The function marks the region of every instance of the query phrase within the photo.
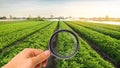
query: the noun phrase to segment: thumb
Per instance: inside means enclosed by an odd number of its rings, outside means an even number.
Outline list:
[[[38,64],[43,62],[48,59],[49,55],[50,57],[50,52],[51,51],[47,50],[41,53],[41,54],[37,56],[32,58],[32,62],[35,64]]]

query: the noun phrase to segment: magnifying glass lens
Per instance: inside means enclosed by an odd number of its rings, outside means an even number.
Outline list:
[[[78,49],[78,40],[76,36],[74,36],[76,35],[70,32],[62,31],[60,32],[58,32],[53,35],[51,40],[51,44],[49,45],[51,45],[51,49],[50,49],[54,56],[65,59],[68,58],[72,57],[76,52]]]

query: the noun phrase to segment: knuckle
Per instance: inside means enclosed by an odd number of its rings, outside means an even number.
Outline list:
[[[44,54],[40,56],[41,61],[44,61],[46,57]]]
[[[29,49],[30,48],[26,48],[22,51],[28,51]]]

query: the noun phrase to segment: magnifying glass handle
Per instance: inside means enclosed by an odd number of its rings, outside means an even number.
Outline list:
[[[40,68],[42,68],[42,64],[40,64]]]

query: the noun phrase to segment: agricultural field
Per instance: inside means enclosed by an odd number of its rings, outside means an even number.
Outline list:
[[[55,59],[57,59],[55,62],[49,61],[46,68],[120,68],[120,26],[114,25],[102,24],[86,22],[76,21],[35,21],[29,20],[27,21],[22,21],[4,22],[0,22],[0,67],[1,67],[7,63],[17,54],[21,51],[26,48],[33,48],[47,50],[49,45],[48,44],[51,36],[56,30],[60,30],[64,29],[73,31],[77,36],[80,42],[78,51],[76,55],[69,59],[66,59],[66,60],[54,58]],[[56,41],[58,40],[62,40],[63,38],[63,34],[61,34]],[[49,67],[47,66],[50,66],[49,63],[56,64],[53,66]],[[58,47],[62,50],[63,46],[62,48],[62,42],[61,44],[60,42],[61,46]],[[69,38],[69,35],[65,34],[66,37]],[[49,58],[49,59],[53,59],[53,58]],[[67,41],[66,39],[65,41]]]

